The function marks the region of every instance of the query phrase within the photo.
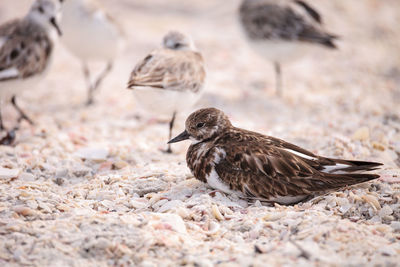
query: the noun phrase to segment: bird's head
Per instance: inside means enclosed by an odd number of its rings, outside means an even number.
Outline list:
[[[215,138],[228,129],[233,126],[232,125],[228,118],[222,111],[215,108],[204,108],[196,111],[189,116],[186,121],[185,126],[185,130],[179,135],[168,142],[169,143],[173,143],[178,142],[189,139],[195,144],[201,142]]]
[[[195,47],[193,42],[190,37],[187,36],[179,32],[175,31],[170,31],[164,36],[163,41],[163,47],[168,49],[177,50],[195,50]]]
[[[59,22],[61,18],[61,5],[64,0],[36,0],[33,4],[28,14],[28,18],[32,20],[46,29],[52,31],[57,31],[58,35],[62,34],[61,30],[59,26]]]

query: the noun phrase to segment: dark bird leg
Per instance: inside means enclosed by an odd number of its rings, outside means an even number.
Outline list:
[[[276,93],[280,98],[282,95],[282,80],[281,67],[279,62],[274,62],[274,66],[276,77]]]
[[[109,73],[112,69],[113,68],[113,64],[112,62],[108,62],[105,69],[102,71],[96,80],[94,84],[94,90],[96,90],[101,84],[104,79]]]
[[[19,127],[16,127],[13,129],[9,131],[7,131],[6,130],[3,123],[1,111],[0,109],[0,131],[6,131],[6,134],[7,135],[0,139],[0,145],[10,145],[14,142],[16,135],[15,133],[18,128]]]
[[[0,112],[0,131],[6,130],[5,129],[2,118],[1,109]]]
[[[90,90],[91,84],[90,75],[90,71],[87,64],[84,61],[82,64],[82,68],[84,75],[85,80],[87,88],[89,89],[87,90]]]
[[[7,146],[11,145],[14,141],[16,137],[16,130],[18,130],[18,127],[15,128],[11,130],[6,132],[6,136],[3,137],[0,141],[0,145],[4,145]]]
[[[87,88],[88,92],[88,98],[85,104],[87,106],[91,105],[93,103],[93,99],[92,99],[91,95],[93,90],[92,87],[91,79],[90,75],[90,71],[88,66],[86,62],[83,62],[82,65],[82,67],[84,75]],[[91,98],[92,100],[90,100]]]
[[[88,106],[94,103],[94,95],[95,91],[99,88],[101,84],[104,79],[109,73],[112,69],[113,65],[112,62],[108,62],[106,68],[101,72],[97,78],[94,83],[89,86],[88,98],[86,104]],[[90,80],[89,81],[90,83]]]
[[[174,124],[174,123],[176,116],[176,110],[173,114],[172,118],[169,124],[169,139],[167,140],[171,140],[172,136],[172,131]],[[168,144],[168,149],[164,152],[168,153],[172,153],[171,144]]]
[[[13,106],[19,113],[20,117],[18,118],[18,122],[21,122],[22,120],[26,120],[29,124],[34,125],[34,123],[25,113],[17,104],[16,101],[16,97],[17,96],[13,95],[11,101],[11,102]]]
[[[16,131],[18,130],[18,126],[14,128],[13,129],[6,132],[6,136],[5,136],[1,139],[0,140],[0,145],[4,145],[7,146],[11,145],[14,141],[16,137]]]

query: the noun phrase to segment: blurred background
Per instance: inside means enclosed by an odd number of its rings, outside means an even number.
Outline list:
[[[58,46],[53,66],[48,76],[38,87],[24,93],[23,103],[32,102],[28,109],[47,125],[65,123],[73,125],[72,121],[82,119],[96,123],[108,123],[135,127],[134,118],[138,111],[135,101],[129,90],[125,90],[128,77],[135,64],[152,50],[160,45],[162,37],[169,30],[179,30],[191,35],[198,48],[203,54],[207,67],[207,84],[204,95],[196,107],[214,106],[222,109],[229,114],[236,125],[290,139],[309,148],[329,149],[333,135],[351,136],[358,130],[368,128],[371,138],[386,147],[398,145],[398,129],[400,122],[400,29],[397,24],[400,19],[400,6],[397,0],[329,1],[309,1],[322,15],[327,30],[340,36],[338,43],[339,50],[331,51],[316,48],[314,52],[297,61],[283,66],[284,95],[280,99],[274,94],[275,82],[272,64],[260,57],[251,50],[241,32],[237,18],[237,11],[240,1],[183,1],[173,0],[169,1],[99,0],[103,7],[122,28],[126,39],[124,51],[118,57],[111,75],[107,77],[97,97],[98,104],[88,109],[70,109],[80,105],[87,95],[79,60],[70,54],[62,45]],[[32,0],[2,0],[0,7],[0,23],[26,14]],[[164,127],[153,126],[141,132],[148,136],[141,141],[160,143],[164,134]],[[176,134],[181,130],[186,115],[181,115],[175,130]],[[329,154],[342,154],[346,152],[325,151]],[[348,156],[355,157],[358,152],[350,151]],[[81,42],[91,42],[90,36]],[[46,99],[46,105],[40,105],[42,99]]]

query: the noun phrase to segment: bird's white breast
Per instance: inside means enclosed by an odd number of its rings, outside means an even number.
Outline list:
[[[206,177],[206,178],[208,185],[214,189],[221,191],[228,194],[241,194],[241,193],[231,190],[229,184],[223,181],[219,176],[215,169],[215,165],[217,164],[226,156],[226,152],[222,149],[221,148],[217,148],[214,153],[213,157],[214,157],[213,161],[211,162],[212,166],[211,171]]]
[[[273,40],[263,40],[257,41],[249,39],[250,46],[260,55],[265,58],[273,62],[278,62],[283,63],[292,61],[297,59],[301,57],[306,54],[308,50],[312,49],[312,46],[303,42],[297,41]]]
[[[148,112],[155,115],[160,116],[171,116],[175,112],[184,111],[188,111],[198,100],[201,95],[200,91],[199,93],[194,93],[190,91],[177,91],[160,89],[156,88],[146,87],[134,87],[133,92],[139,106],[144,109]]]
[[[221,180],[214,167],[212,167],[212,169],[210,173],[206,178],[208,185],[214,189],[222,191],[222,192],[230,194],[231,193],[235,193],[229,187],[229,185],[225,183]]]
[[[92,10],[85,10],[86,8],[84,2],[78,3],[82,1],[66,1],[63,7],[63,15],[61,23],[61,27],[63,31],[62,41],[72,53],[84,61],[95,60],[110,60],[114,59],[121,48],[123,44],[123,39],[118,28],[105,14],[103,10],[99,9],[91,13]]]
[[[33,89],[44,77],[46,72],[42,72],[42,73],[29,77],[25,79],[20,79],[20,78],[4,81],[0,81],[0,98],[4,100],[4,101],[8,101],[13,95],[17,95],[21,92],[25,90]]]

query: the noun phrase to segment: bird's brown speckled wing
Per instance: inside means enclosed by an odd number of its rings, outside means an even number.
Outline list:
[[[0,81],[3,81],[17,79],[23,79],[43,72],[46,68],[53,46],[46,33],[37,26],[30,24],[23,20],[15,20],[0,26]]]
[[[158,49],[143,59],[135,68],[132,72],[128,86],[130,88],[137,86],[146,86],[168,90],[183,91],[188,90],[194,92],[198,92],[204,84],[205,74],[202,57],[199,53],[191,51],[176,51],[168,49]]]
[[[279,139],[268,137],[257,133],[241,130],[239,135],[239,131],[231,131],[219,138],[215,145],[218,148],[225,151],[226,155],[215,167],[216,171],[222,180],[226,182],[230,185],[231,189],[240,191],[244,193],[249,197],[253,197],[263,199],[268,199],[283,196],[296,196],[307,195],[318,192],[340,188],[346,186],[374,179],[380,176],[372,174],[334,174],[321,172],[316,168],[322,168],[325,160],[334,160],[319,157],[310,152]],[[306,159],[288,151],[291,150],[315,158],[315,160]],[[364,167],[365,170],[372,169],[371,165],[368,167]]]
[[[241,21],[247,35],[254,40],[280,40],[295,41],[297,40],[312,43],[317,43],[331,48],[335,48],[333,41],[336,37],[326,32],[320,27],[321,17],[313,8],[303,1],[293,1],[290,6],[291,1],[287,1],[255,0],[244,0],[240,8],[239,13]],[[296,11],[293,7],[293,2],[305,10],[304,14]]]

